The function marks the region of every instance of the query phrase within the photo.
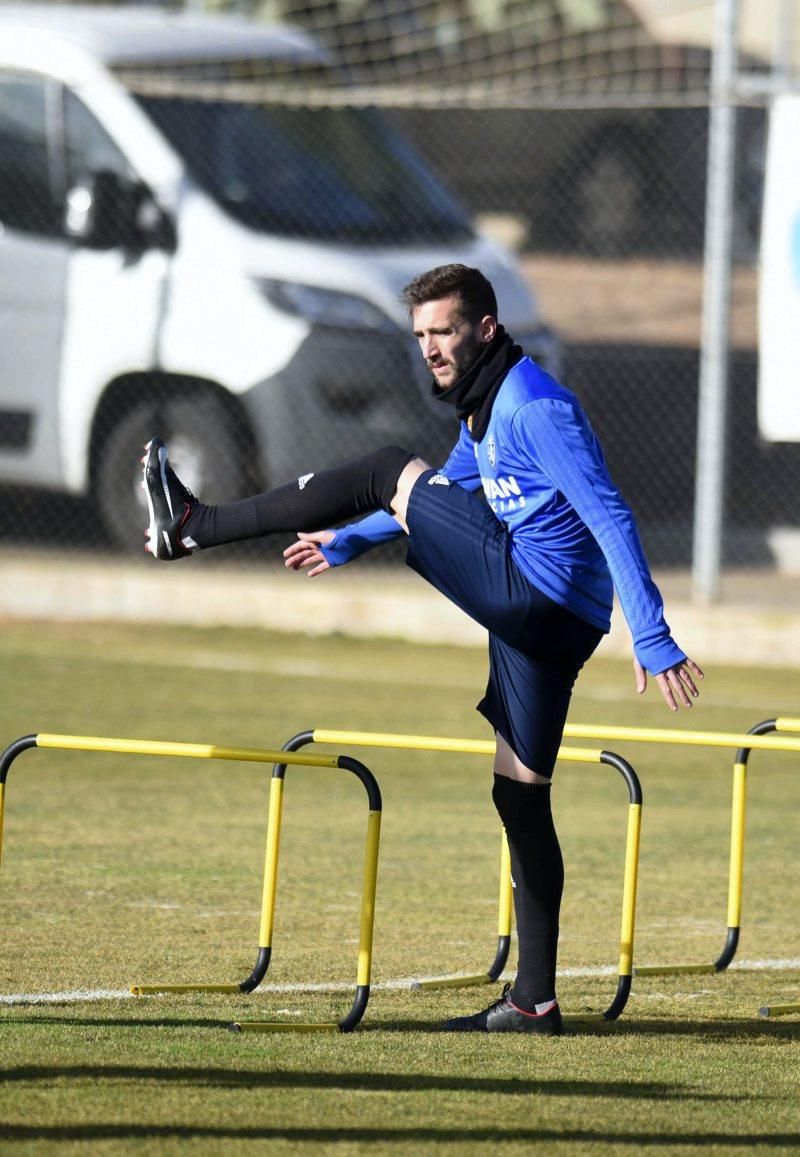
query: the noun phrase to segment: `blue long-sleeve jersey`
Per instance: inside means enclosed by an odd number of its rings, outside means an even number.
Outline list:
[[[464,422],[456,445],[440,473],[471,491],[481,487],[492,510],[508,527],[513,560],[530,581],[551,599],[605,632],[609,630],[614,586],[633,637],[634,653],[645,668],[657,674],[686,657],[670,636],[659,591],[651,579],[632,513],[610,478],[599,443],[575,395],[525,357],[511,369],[496,395],[486,434],[474,443]],[[322,552],[330,565],[339,565],[404,532],[393,517],[382,511],[339,530]]]

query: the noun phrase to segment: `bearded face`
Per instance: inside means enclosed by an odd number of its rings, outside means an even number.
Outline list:
[[[447,389],[455,383],[477,359],[496,332],[496,319],[487,317],[476,323],[471,323],[462,316],[458,299],[454,295],[437,301],[427,302],[415,308],[412,315],[413,330],[427,365],[440,389]]]

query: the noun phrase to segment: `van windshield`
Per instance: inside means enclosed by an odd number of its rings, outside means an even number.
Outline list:
[[[470,238],[473,230],[461,209],[412,148],[374,108],[306,108],[169,96],[137,95],[137,100],[183,158],[193,178],[235,219],[252,228],[289,236],[371,243],[448,242]]]

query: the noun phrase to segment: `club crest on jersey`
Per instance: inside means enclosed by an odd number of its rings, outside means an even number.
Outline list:
[[[486,447],[487,455],[490,465],[494,468],[496,464],[496,446],[494,438],[492,434],[490,434],[487,440]]]

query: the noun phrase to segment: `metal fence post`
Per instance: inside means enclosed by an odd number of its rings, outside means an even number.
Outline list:
[[[712,68],[705,226],[704,287],[697,434],[695,507],[693,549],[693,590],[696,597],[708,602],[718,598],[722,550],[728,381],[728,356],[736,113],[734,88],[737,66],[738,0],[716,0],[714,59]]]

